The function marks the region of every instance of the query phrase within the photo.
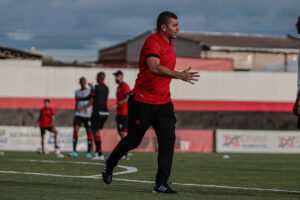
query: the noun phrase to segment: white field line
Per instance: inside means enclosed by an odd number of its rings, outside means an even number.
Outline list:
[[[15,174],[32,175],[44,176],[55,177],[72,178],[76,178],[93,179],[99,179],[99,177],[93,176],[79,176],[65,175],[53,174],[41,173],[31,172],[27,172],[11,171],[6,171],[0,170],[0,173],[7,174]]]
[[[275,192],[292,193],[300,194],[300,191],[290,190],[273,189],[263,188],[249,188],[245,187],[227,186],[215,185],[197,184],[177,183],[170,183],[173,185],[189,186],[200,187],[214,188],[229,189],[243,190],[258,191],[264,191]],[[148,183],[153,184],[156,182],[152,181],[134,180],[130,179],[126,179],[114,178],[113,180],[129,182],[142,183]]]
[[[73,164],[90,165],[104,165],[104,163],[86,162],[82,162],[64,161],[60,161],[46,160],[42,160],[24,159],[12,159],[10,160],[21,162],[32,162],[49,163],[66,163]],[[138,169],[134,167],[127,166],[121,165],[116,166],[119,168],[125,169],[125,171],[122,171],[113,173],[113,175],[119,175],[123,174],[134,173],[138,171]],[[90,175],[88,176],[82,176],[82,177],[86,178],[87,177],[101,177],[101,175]],[[73,176],[76,178],[81,177],[81,176]],[[50,175],[52,176],[56,175],[54,174]],[[67,177],[73,177],[71,175]],[[64,176],[63,174],[62,177]]]
[[[171,183],[174,185],[186,186],[199,187],[214,188],[227,189],[240,190],[259,191],[276,192],[289,193],[300,194],[300,191],[294,190],[271,189],[265,188],[251,188],[243,187],[229,186],[215,185],[199,184],[177,183]],[[20,174],[29,175],[48,176],[55,177],[72,178],[93,179],[100,179],[98,178],[102,176],[101,175],[79,176],[63,175],[42,173],[28,172],[8,171],[0,170],[0,173],[7,174]],[[19,159],[15,161],[35,162],[56,163],[63,163],[78,164],[103,165],[103,163],[81,162],[62,162],[58,161],[42,160],[33,160]],[[113,178],[113,180],[118,181],[130,182],[139,183],[145,183],[152,184],[156,183],[154,181],[136,180],[129,179]],[[137,168],[125,166],[122,166],[118,165],[118,167],[127,169],[126,170],[126,171],[115,173],[113,174],[115,175],[138,172]]]

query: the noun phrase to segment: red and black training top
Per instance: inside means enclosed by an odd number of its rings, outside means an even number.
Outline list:
[[[131,91],[130,92],[130,87],[125,82],[121,82],[123,83],[120,83],[117,89],[116,95],[117,97],[117,102],[121,101],[122,100],[127,96],[125,95],[129,95]],[[123,103],[125,104],[118,105],[117,110],[117,115],[128,115],[128,108],[127,103]]]
[[[170,92],[170,86],[171,78],[164,77],[152,74],[146,62],[147,58],[152,56],[156,57],[160,59],[160,65],[168,68],[174,70],[176,62],[176,56],[174,48],[172,41],[169,43],[164,39],[157,33],[154,33],[146,40],[143,46],[140,54],[139,67],[139,73],[133,90],[133,94],[135,94],[135,100],[138,101],[150,104],[163,104],[167,103],[171,101]]]
[[[46,108],[45,107],[40,110],[40,116],[39,123],[41,128],[47,128],[52,126],[53,124],[52,120],[52,116],[55,115],[55,111],[54,109],[50,107]]]

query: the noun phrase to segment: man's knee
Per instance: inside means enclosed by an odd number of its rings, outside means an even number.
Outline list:
[[[128,146],[130,149],[134,149],[138,147],[141,142],[142,139],[135,138],[126,136],[126,137],[123,138],[128,141],[126,142]]]
[[[138,147],[140,143],[140,141],[129,141],[129,144],[128,142],[130,149],[134,149]]]

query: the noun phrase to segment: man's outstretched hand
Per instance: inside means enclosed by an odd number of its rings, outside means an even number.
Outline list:
[[[191,70],[191,65],[190,67],[179,73],[179,79],[183,80],[184,81],[188,82],[192,84],[196,84],[194,82],[199,80],[196,78],[200,77],[199,73],[197,72],[193,72],[189,71]]]

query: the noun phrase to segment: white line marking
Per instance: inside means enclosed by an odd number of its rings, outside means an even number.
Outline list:
[[[263,191],[278,192],[289,193],[293,193],[300,194],[300,191],[290,190],[272,189],[265,188],[267,189],[259,188],[248,188],[244,187],[228,186],[213,185],[199,184],[195,184],[177,183],[172,183],[172,185],[190,186],[201,187],[213,188],[230,189],[242,190],[259,191]],[[127,179],[113,178],[113,180],[128,182],[143,183],[148,183],[153,184],[156,182],[152,181],[135,180]]]
[[[276,192],[289,193],[300,194],[300,191],[293,190],[289,190],[261,188],[250,188],[244,187],[228,186],[216,185],[198,184],[176,183],[171,183],[174,185],[187,186],[202,187],[211,188],[230,189],[239,190],[260,191]],[[8,171],[0,170],[0,173],[7,174],[21,174],[28,175],[49,176],[55,177],[72,178],[93,179],[99,179],[100,175],[78,176],[64,175],[54,174],[40,173],[30,172]],[[51,163],[62,163],[81,164],[102,165],[103,165],[103,163],[81,162],[65,162],[46,160],[33,160],[19,159],[14,161],[40,162]],[[152,184],[156,183],[153,181],[137,180],[127,179],[113,178],[113,180],[118,181],[130,182],[139,183],[144,183]],[[118,165],[118,167],[127,169],[126,170],[126,171],[115,173],[113,174],[115,175],[131,173],[138,172],[137,168],[125,166],[122,166]]]
[[[55,177],[72,178],[78,178],[93,179],[97,179],[100,177],[96,176],[75,176],[67,175],[51,174],[43,173],[27,172],[11,171],[4,171],[0,170],[0,173],[7,174],[18,174],[31,175],[46,176]]]
[[[67,163],[74,164],[91,165],[104,165],[104,163],[86,162],[62,161],[45,160],[41,160],[25,159],[12,159],[10,160],[21,162],[32,162],[49,163]],[[122,171],[113,173],[114,176],[117,175],[132,173],[134,173],[138,171],[138,169],[134,167],[127,166],[121,165],[117,165],[118,168],[122,168],[126,170],[124,171]],[[82,176],[85,177],[95,177],[97,178],[102,176],[100,175],[91,175],[89,176]],[[71,177],[73,177],[74,176],[70,176],[66,175],[66,176]],[[64,176],[63,174],[62,177]]]

